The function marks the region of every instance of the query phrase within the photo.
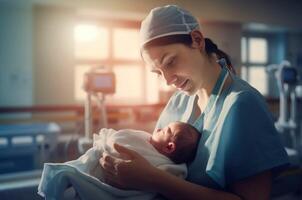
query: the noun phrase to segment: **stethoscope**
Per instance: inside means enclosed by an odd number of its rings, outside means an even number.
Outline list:
[[[195,121],[193,125],[198,130],[203,130],[204,123],[205,119],[205,117],[211,110],[216,103],[221,93],[226,81],[229,76],[232,76],[231,73],[227,67],[227,66],[226,62],[224,58],[217,60],[217,63],[219,63],[221,67],[221,71],[215,85],[209,98],[209,100],[204,110],[200,115]]]

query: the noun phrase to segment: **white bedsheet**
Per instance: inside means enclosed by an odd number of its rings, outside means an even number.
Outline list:
[[[110,129],[102,129],[99,134],[95,134],[93,140],[93,147],[78,159],[64,163],[59,164],[53,163],[45,163],[41,180],[38,190],[39,194],[47,199],[64,199],[64,193],[68,187],[72,186],[78,195],[76,198],[93,200],[107,199],[105,200],[118,199],[125,199],[129,200],[140,199],[153,199],[157,194],[147,192],[130,190],[122,190],[109,185],[103,182],[102,169],[99,164],[99,160],[104,151],[115,157],[119,157],[119,155],[113,147],[114,142],[120,144],[139,153],[153,165],[163,170],[165,170],[181,178],[185,178],[187,174],[187,169],[185,164],[175,164],[165,156],[159,153],[149,142],[151,135],[147,132],[128,129],[117,131]]]

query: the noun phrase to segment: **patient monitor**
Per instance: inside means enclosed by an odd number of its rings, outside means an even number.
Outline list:
[[[111,71],[107,69],[103,68],[95,68],[88,72],[84,76],[84,83],[83,87],[86,93],[85,108],[85,137],[79,140],[79,149],[80,153],[84,153],[92,144],[92,139],[91,141],[92,136],[93,124],[92,108],[93,96],[100,110],[100,116],[99,121],[100,127],[105,128],[107,127],[107,117],[105,103],[105,96],[109,94],[115,94],[116,83],[115,74]]]
[[[92,93],[111,94],[115,93],[115,86],[116,82],[115,81],[115,77],[114,73],[110,72],[102,71],[90,71],[84,75],[84,88],[86,92]]]

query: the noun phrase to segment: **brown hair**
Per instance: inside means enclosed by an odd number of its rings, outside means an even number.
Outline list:
[[[193,41],[191,35],[187,34],[181,34],[177,35],[171,35],[158,38],[151,41],[147,43],[143,46],[143,49],[154,46],[161,46],[178,43],[184,44],[188,46],[191,46]],[[225,51],[220,50],[216,44],[210,39],[209,38],[205,38],[205,50],[208,55],[214,53],[217,55],[218,59],[220,59],[224,58],[226,61],[227,66],[229,70],[236,74],[236,72],[232,65],[229,55],[224,52]]]
[[[169,155],[169,157],[173,162],[177,164],[191,162],[194,160],[195,156],[198,146],[199,139],[201,135],[197,129],[191,125],[185,123],[181,123],[184,127],[183,126],[183,131],[178,132],[178,134],[177,134],[172,137],[172,141],[174,142],[176,146],[176,150]],[[192,142],[191,136],[193,134],[197,134],[197,140],[193,141]]]

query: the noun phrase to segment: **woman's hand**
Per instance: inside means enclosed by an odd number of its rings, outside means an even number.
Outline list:
[[[114,143],[114,147],[121,155],[123,159],[115,158],[111,156],[104,152],[102,157],[99,161],[104,170],[104,174],[105,182],[111,185],[124,189],[135,189],[150,190],[152,187],[152,180],[155,173],[158,169],[152,166],[149,162],[136,152]]]
[[[266,197],[270,190],[265,185],[261,184],[261,180],[256,176],[250,178],[243,181],[238,185],[232,187],[234,193],[230,193],[201,186],[187,181],[158,169],[154,167],[138,153],[117,144],[114,144],[114,148],[120,153],[123,159],[113,157],[103,152],[103,157],[99,160],[104,170],[104,174],[105,182],[111,185],[124,189],[137,189],[156,192],[161,194],[169,199],[195,199],[216,200],[220,199],[227,200],[254,199],[267,199]],[[255,184],[251,184],[252,180]],[[268,180],[266,177],[264,180]],[[254,194],[251,196],[248,194]],[[242,198],[236,195],[240,195]]]

